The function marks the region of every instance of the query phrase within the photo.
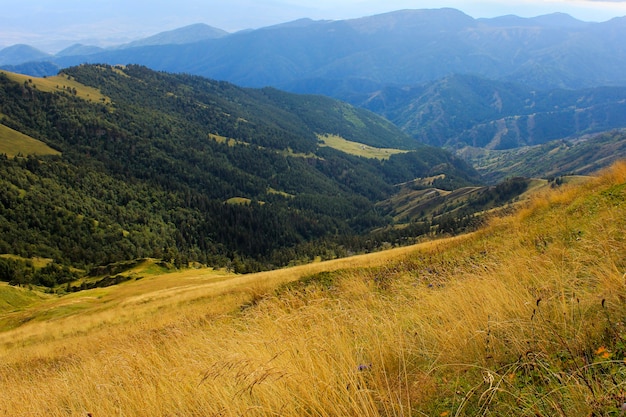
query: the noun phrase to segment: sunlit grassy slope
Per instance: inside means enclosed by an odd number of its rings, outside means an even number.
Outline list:
[[[101,102],[105,104],[112,103],[110,99],[102,94],[98,89],[81,84],[71,77],[62,73],[56,76],[41,78],[0,70],[0,73],[5,75],[12,80],[19,83],[27,83],[40,90],[46,92],[64,92],[75,95],[80,98],[87,101]]]
[[[409,151],[387,148],[377,148],[360,143],[349,141],[339,136],[335,135],[326,134],[318,136],[323,146],[327,146],[346,153],[367,158],[378,159],[389,159],[391,155],[395,154],[408,152]]]
[[[0,154],[5,154],[9,157],[13,157],[17,155],[57,155],[61,153],[53,149],[44,143],[29,136],[23,134],[1,124],[0,125]]]
[[[67,75],[60,74],[56,76],[43,78],[39,78],[0,70],[0,73],[6,76],[10,79],[19,83],[26,83],[42,91],[49,92],[62,92],[73,95],[87,101],[96,101],[104,103],[111,103],[110,99],[102,94],[97,89],[83,85]],[[5,154],[10,157],[18,155],[57,155],[61,153],[49,147],[45,143],[0,124],[0,154]]]
[[[619,415],[626,393],[626,163],[620,163],[593,180],[544,191],[510,217],[494,218],[486,228],[470,235],[365,256],[253,275],[235,276],[212,270],[187,270],[168,275],[154,275],[113,287],[25,303],[11,314],[20,319],[0,336],[0,416],[187,416],[590,416]]]

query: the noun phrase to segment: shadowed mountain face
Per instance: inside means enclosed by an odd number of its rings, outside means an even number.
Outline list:
[[[420,141],[431,145],[458,148],[469,146],[491,149],[507,149],[540,144],[553,140],[609,130],[626,126],[626,87],[601,87],[576,90],[559,89],[540,91],[518,84],[493,81],[473,76],[455,75],[423,85],[410,88],[388,87],[360,97],[353,97],[352,103],[369,109],[386,117],[404,131]]]
[[[476,74],[488,78],[520,82],[538,88],[577,88],[604,85],[626,84],[626,74],[621,70],[626,62],[626,19],[615,19],[602,23],[585,23],[562,14],[548,15],[530,19],[508,16],[492,19],[474,19],[454,9],[433,10],[407,10],[344,21],[314,21],[306,20],[228,35],[218,29],[197,25],[165,33],[116,49],[94,54],[71,57],[55,57],[51,60],[61,67],[87,62],[120,63],[138,63],[160,70],[191,73],[228,81],[245,86],[284,86],[309,80],[306,84],[310,89],[329,80],[360,79],[382,84],[416,85],[454,74]],[[22,62],[4,62],[9,65]]]
[[[48,61],[52,59],[52,56],[27,45],[20,45],[14,45],[0,50],[0,65],[17,65],[32,62]]]

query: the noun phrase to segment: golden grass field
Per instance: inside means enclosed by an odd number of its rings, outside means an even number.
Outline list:
[[[626,396],[626,163],[620,163],[593,179],[537,193],[513,215],[493,218],[487,226],[473,234],[372,254],[251,275],[232,275],[208,269],[186,270],[164,275],[150,275],[121,285],[60,296],[34,293],[24,289],[0,286],[0,297],[19,299],[12,311],[2,310],[0,341],[0,415],[16,416],[492,416],[619,416]]]
[[[318,137],[323,147],[324,145],[349,154],[374,159],[389,159],[391,155],[409,152],[409,151],[387,148],[377,148],[360,143],[349,141],[339,136],[330,134],[318,135]]]

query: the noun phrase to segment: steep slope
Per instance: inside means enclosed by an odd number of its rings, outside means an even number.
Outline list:
[[[626,315],[625,288],[626,166],[622,164],[582,184],[549,190],[509,217],[496,218],[482,231],[458,238],[425,243],[410,248],[254,275],[229,276],[206,270],[180,272],[167,276],[150,276],[112,288],[54,297],[0,286],[0,297],[16,299],[15,309],[3,316],[0,349],[4,377],[0,379],[0,410],[10,415],[117,415],[119,411],[138,416],[203,415],[243,415],[299,417],[305,415],[368,416],[428,415],[567,416],[620,415],[626,374],[624,367],[626,328],[621,319]]]
[[[184,263],[192,261],[222,265],[237,261],[238,272],[262,269],[317,256],[334,257],[352,250],[364,250],[367,231],[390,224],[390,220],[375,209],[375,203],[394,192],[393,184],[417,178],[443,174],[438,186],[452,188],[477,182],[479,177],[466,163],[444,151],[419,145],[385,120],[369,112],[323,97],[300,97],[271,89],[253,90],[188,75],[176,75],[154,72],[144,67],[81,66],[68,69],[57,78],[16,82],[0,75],[0,122],[16,131],[42,141],[63,153],[61,157],[32,157],[2,160],[3,203],[0,207],[3,231],[0,241],[0,253],[12,253],[28,258],[36,255],[84,266],[148,256]],[[407,149],[386,159],[361,158],[321,145],[318,135],[331,132],[347,140],[377,147]],[[64,81],[74,87],[65,89]]]
[[[51,148],[41,141],[32,138],[22,134],[4,125],[0,124],[0,153],[12,158],[19,155],[58,155],[59,152]]]
[[[626,87],[602,87],[579,90],[554,90],[538,91],[520,84],[499,82],[468,75],[453,75],[431,83],[411,88],[387,87],[353,103],[383,115],[407,133],[424,143],[455,148],[470,146],[491,149],[506,149],[545,143],[552,140],[626,127]]]

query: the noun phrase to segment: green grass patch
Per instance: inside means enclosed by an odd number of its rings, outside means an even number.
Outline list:
[[[324,135],[317,135],[323,146],[327,146],[345,153],[362,157],[373,159],[388,159],[395,154],[406,153],[410,151],[388,148],[376,148],[371,146],[356,142],[349,141],[337,135],[326,134]]]
[[[208,136],[209,139],[215,141],[219,143],[226,144],[230,147],[233,147],[238,144],[249,145],[249,144],[235,139],[222,136],[218,134],[209,133]]]
[[[0,70],[0,72],[12,80],[19,83],[26,83],[35,88],[41,91],[48,92],[64,92],[90,102],[100,102],[104,104],[111,104],[111,99],[101,93],[98,89],[81,84],[72,77],[61,73],[56,76],[41,78],[20,74]]]
[[[4,314],[10,312],[22,310],[32,305],[37,302],[47,298],[47,296],[41,292],[30,290],[24,288],[11,286],[5,283],[0,283],[0,314]]]
[[[160,275],[171,272],[171,268],[161,261],[156,259],[148,258],[143,260],[134,267],[125,272],[129,276],[139,276]]]
[[[38,140],[23,134],[6,126],[0,124],[0,154],[5,154],[9,157],[13,157],[17,155],[60,155],[60,152],[53,149],[44,143]]]
[[[282,155],[286,157],[302,158],[307,159],[321,159],[316,155],[312,153],[301,153],[295,152],[291,149],[289,147],[289,149],[278,152]]]
[[[209,133],[208,138],[218,143],[225,144],[230,147],[233,147],[237,145],[252,146],[250,143],[243,141],[235,139],[222,136],[218,134]],[[279,154],[286,157],[290,157],[310,159],[321,159],[312,153],[298,153],[293,151],[292,149],[288,148],[288,149],[276,151]],[[262,146],[257,146],[255,145],[257,149],[264,150],[269,149]]]
[[[268,187],[267,193],[270,194],[279,195],[286,198],[292,198],[296,197],[292,194],[287,193],[282,191],[277,190],[270,187],[269,189]]]
[[[236,205],[247,205],[251,204],[251,199],[247,198],[239,197],[234,197],[227,200],[226,201],[227,204]]]

